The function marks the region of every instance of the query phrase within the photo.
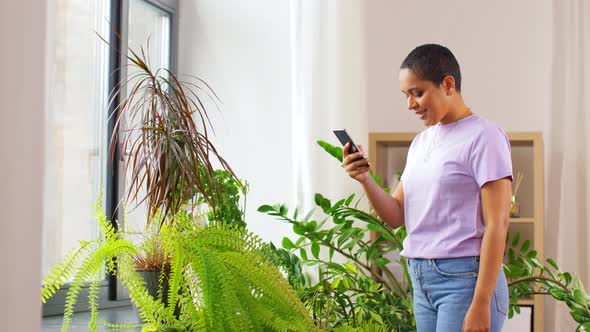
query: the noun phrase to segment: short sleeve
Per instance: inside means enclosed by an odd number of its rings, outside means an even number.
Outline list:
[[[512,182],[512,170],[511,149],[509,139],[503,130],[495,126],[491,126],[484,129],[482,133],[473,143],[469,159],[470,167],[473,175],[480,188],[488,182],[505,178],[509,178]]]

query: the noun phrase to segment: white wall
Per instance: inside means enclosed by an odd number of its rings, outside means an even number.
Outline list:
[[[179,53],[179,73],[199,76],[208,81],[219,95],[223,103],[221,113],[214,116],[213,124],[217,134],[214,140],[222,154],[240,177],[248,180],[251,184],[246,217],[249,229],[264,239],[280,245],[281,239],[294,234],[288,225],[255,211],[262,204],[287,203],[292,208],[299,204],[310,207],[314,193],[320,192],[336,199],[361,188],[358,184],[346,176],[336,160],[319,148],[315,141],[321,139],[338,145],[331,129],[347,127],[358,142],[367,146],[367,116],[364,107],[364,63],[362,6],[360,2],[344,3],[338,0],[327,0],[320,3],[315,0],[285,1],[268,0],[242,1],[199,0],[180,2]],[[302,25],[290,25],[299,15],[305,16]],[[293,95],[297,95],[298,105],[293,105]]]
[[[2,215],[0,223],[0,249],[3,271],[0,275],[0,284],[4,286],[0,308],[0,321],[4,331],[40,331],[41,240],[42,218],[42,193],[44,118],[46,65],[46,18],[47,1],[25,0],[16,2],[0,2],[0,44],[2,48],[0,55],[0,145],[0,173],[2,177],[0,188],[0,200]]]
[[[290,176],[292,172],[291,153],[291,126],[290,122],[291,92],[290,78],[289,1],[236,1],[180,1],[179,34],[179,73],[195,75],[204,79],[210,84],[222,100],[221,115],[211,107],[216,135],[214,141],[220,152],[232,166],[239,177],[247,180],[251,183],[246,216],[250,230],[279,245],[283,235],[291,229],[287,225],[256,212],[260,204],[288,202],[292,199],[292,185]]]
[[[349,178],[340,166],[340,162],[330,156],[315,143],[320,139],[335,145],[341,145],[333,134],[334,129],[346,128],[355,142],[367,148],[368,132],[368,120],[365,100],[364,35],[364,19],[362,2],[356,1],[325,0],[320,2],[315,0],[292,0],[291,14],[293,25],[292,43],[293,111],[293,134],[294,158],[297,167],[293,176],[297,182],[294,186],[298,202],[310,207],[315,206],[313,199],[314,194],[319,192],[332,200],[343,198],[354,192],[358,193],[362,192],[361,187],[357,182]]]

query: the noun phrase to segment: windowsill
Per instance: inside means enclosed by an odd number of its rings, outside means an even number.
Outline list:
[[[106,321],[110,323],[121,324],[140,324],[140,320],[130,304],[125,306],[99,310],[98,331],[138,332],[141,331],[141,327],[122,329],[107,328],[102,322]],[[72,322],[69,331],[74,332],[86,332],[89,330],[87,325],[90,319],[90,312],[81,312],[73,315],[72,318]],[[42,317],[42,332],[57,332],[61,331],[63,315],[56,316]]]

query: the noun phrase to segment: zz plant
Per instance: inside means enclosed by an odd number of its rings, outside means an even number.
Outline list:
[[[320,218],[313,218],[314,210],[303,217],[297,208],[291,215],[285,204],[263,205],[258,210],[290,224],[298,238],[294,241],[287,237],[282,240],[282,261],[291,283],[299,292],[301,299],[312,313],[316,325],[341,331],[362,330],[370,325],[372,330],[383,329],[389,331],[415,331],[415,326],[412,307],[412,287],[404,257],[398,256],[397,262],[401,268],[401,273],[395,274],[389,267],[389,253],[401,251],[406,232],[403,227],[394,230],[389,227],[373,213],[358,209],[359,198],[355,204],[355,196],[351,195],[333,202],[320,194],[315,194],[316,209],[320,209],[324,216]],[[568,272],[561,271],[554,261],[548,257],[546,266],[538,260],[536,251],[530,249],[530,241],[521,241],[518,232],[512,239],[507,238],[506,262],[503,269],[509,281],[510,293],[509,317],[519,312],[518,299],[535,294],[544,294],[566,303],[574,320],[579,324],[578,331],[590,331],[590,298],[583,288],[582,283]],[[317,282],[306,282],[299,276],[302,266],[318,266]],[[332,156],[342,162],[342,149],[318,140],[319,145]],[[372,240],[367,240],[371,231],[376,234]],[[381,185],[381,180],[372,173],[373,178]]]
[[[548,257],[544,264],[537,258],[537,251],[530,248],[531,244],[529,240],[522,241],[520,233],[516,233],[513,238],[507,237],[507,261],[504,267],[505,274],[509,279],[510,299],[509,318],[520,311],[520,307],[516,304],[519,298],[540,294],[550,296],[559,301],[565,302],[570,310],[570,315],[579,324],[576,331],[590,331],[590,297],[586,292],[579,278],[571,273],[562,271],[554,260]]]

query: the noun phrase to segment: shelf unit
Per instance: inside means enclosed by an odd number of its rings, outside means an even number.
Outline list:
[[[519,190],[518,199],[520,204],[521,218],[510,218],[509,233],[520,232],[523,239],[529,239],[537,252],[541,262],[544,258],[544,152],[542,132],[507,132],[511,145],[513,169],[515,177],[518,171],[523,171],[524,179]],[[374,172],[383,179],[384,185],[390,186],[394,173],[403,170],[406,160],[409,147],[417,133],[408,132],[404,133],[369,133],[369,157],[374,166]],[[533,332],[543,332],[544,324],[544,295],[536,295],[529,299],[520,299],[518,303],[523,306],[531,306],[533,313]]]

